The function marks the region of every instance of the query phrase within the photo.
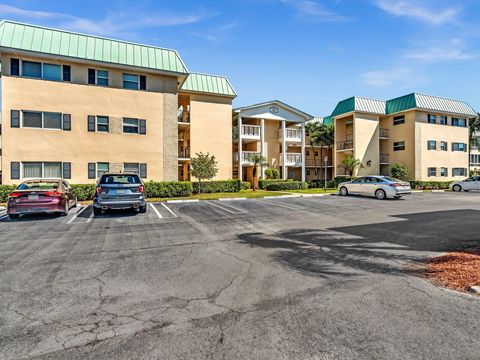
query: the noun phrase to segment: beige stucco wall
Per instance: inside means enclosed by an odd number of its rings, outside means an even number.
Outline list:
[[[379,174],[380,170],[379,163],[379,117],[365,114],[360,114],[356,113],[354,117],[354,122],[353,126],[354,134],[354,157],[360,160],[363,166],[357,168],[354,172],[354,176],[372,175]],[[371,161],[371,166],[367,166],[368,161]]]
[[[3,122],[2,163],[4,183],[18,183],[18,180],[10,180],[10,161],[51,161],[72,162],[72,183],[90,183],[95,181],[87,178],[88,162],[105,162],[114,163],[135,162],[148,164],[148,180],[164,180],[164,149],[163,145],[164,93],[137,91],[31,79],[6,76],[2,76],[2,114]],[[17,128],[10,128],[10,109],[60,112],[71,114],[72,120],[72,131]],[[87,131],[87,115],[104,115],[114,117],[130,117],[147,119],[147,135],[128,134],[94,133]],[[173,88],[176,84],[176,78],[157,77],[148,82],[170,82],[163,88]],[[177,166],[176,161],[173,171],[177,174]],[[171,151],[176,152],[177,143]],[[174,116],[176,120],[176,108]]]
[[[231,123],[232,112],[231,98],[209,96],[205,95],[191,95],[190,99],[191,119],[190,132],[191,154],[193,158],[197,152],[209,153],[215,156],[218,163],[218,172],[215,179],[221,180],[232,179],[232,121]]]
[[[265,120],[264,123],[265,138],[264,142],[265,150],[265,156],[270,167],[277,168],[280,172],[280,149],[279,130],[281,123],[280,121],[270,120]]]

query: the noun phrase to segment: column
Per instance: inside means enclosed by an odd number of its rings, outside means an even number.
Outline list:
[[[282,120],[282,151],[281,155],[282,159],[282,169],[283,179],[285,180],[288,178],[286,162],[286,121],[284,120]]]
[[[301,127],[301,156],[302,160],[301,177],[302,180],[300,181],[305,182],[306,180],[306,173],[305,168],[306,164],[305,153],[305,124],[306,123],[302,122]]]
[[[238,176],[241,182],[242,180],[243,182],[243,176],[242,171],[243,173],[242,162],[242,117],[239,116],[238,119]]]
[[[264,131],[265,127],[264,124],[264,120],[262,117],[261,122],[261,127],[260,132],[261,140],[260,138],[261,152],[261,156],[265,158],[266,157],[265,140],[265,135]],[[261,169],[260,178],[263,179],[265,178],[265,169],[263,165],[262,164]]]

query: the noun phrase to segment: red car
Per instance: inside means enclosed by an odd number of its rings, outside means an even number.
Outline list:
[[[63,215],[67,215],[71,207],[77,207],[77,197],[73,189],[68,182],[64,180],[54,179],[33,179],[25,181],[21,184],[8,196],[7,211],[10,219],[17,219],[20,215],[25,214],[54,213],[59,213]]]

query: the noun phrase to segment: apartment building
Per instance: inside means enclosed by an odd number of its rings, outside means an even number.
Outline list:
[[[335,124],[335,175],[345,175],[346,171],[341,162],[348,154],[361,161],[361,166],[356,168],[353,175],[357,176],[379,174],[388,175],[392,164],[400,163],[406,166],[411,179],[422,181],[446,181],[460,179],[468,175],[469,162],[468,151],[469,136],[468,131],[468,120],[477,114],[468,104],[462,101],[414,93],[387,101],[353,97],[339,102],[332,114]]]
[[[223,77],[189,72],[177,51],[3,20],[0,24],[0,47],[2,99],[1,166],[3,184],[17,183],[26,178],[39,177],[62,177],[74,183],[93,183],[100,174],[109,171],[136,171],[147,181],[189,179],[188,165],[191,155],[201,151],[215,155],[219,166],[218,179],[229,179],[232,173],[231,134],[232,99],[237,95],[228,80]]]
[[[473,141],[470,145],[470,159],[469,170],[475,172],[480,173],[480,133],[479,131],[475,131],[472,136],[473,137]]]
[[[233,131],[232,135],[233,141],[233,177],[250,182],[254,181],[252,156],[261,155],[266,159],[268,166],[279,169],[282,178],[306,181],[306,172],[305,151],[306,147],[305,136],[305,121],[312,120],[313,116],[277,100],[234,109],[233,117]],[[258,171],[257,177],[264,178],[265,166]]]

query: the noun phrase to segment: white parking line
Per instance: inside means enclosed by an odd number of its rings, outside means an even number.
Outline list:
[[[162,215],[160,213],[153,204],[149,203],[151,204],[149,204],[159,218],[162,218]]]
[[[216,204],[215,203],[210,201],[206,201],[207,204],[211,205],[229,213],[234,214],[244,213],[246,212],[238,208],[234,207],[230,205],[226,205],[224,204],[220,205]],[[233,211],[234,209],[236,211]],[[232,208],[233,210],[231,210]]]
[[[285,208],[292,210],[304,210],[303,208],[293,205],[289,205],[272,201],[270,201],[263,199],[256,199],[255,201],[259,202],[266,203],[277,206]]]
[[[94,216],[93,209],[92,212],[88,218],[86,222],[89,223],[91,222]]]
[[[0,216],[0,220],[2,220],[8,217],[8,214],[3,214],[5,215]]]
[[[176,218],[179,216],[173,212],[170,208],[163,203],[160,204],[174,217]]]
[[[67,221],[67,224],[69,224],[73,222],[82,212],[86,210],[89,206],[85,206],[77,212],[72,218]]]

